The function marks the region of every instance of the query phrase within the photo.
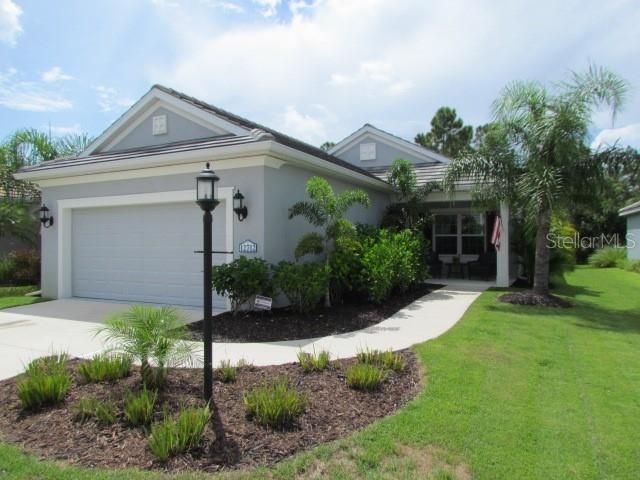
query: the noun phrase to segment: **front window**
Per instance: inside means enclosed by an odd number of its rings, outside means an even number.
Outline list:
[[[466,213],[464,214],[439,214],[435,215],[434,231],[434,251],[439,254],[454,255],[479,255],[485,251],[485,218],[484,214]]]
[[[457,254],[458,248],[458,219],[457,215],[436,215],[435,220],[435,233],[434,250],[439,254]]]
[[[463,214],[461,217],[462,232],[461,233],[462,238],[461,239],[462,254],[480,254],[484,252],[485,248],[484,223],[484,215],[480,214]]]

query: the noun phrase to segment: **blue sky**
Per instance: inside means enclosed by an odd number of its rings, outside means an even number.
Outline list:
[[[606,112],[595,113],[592,140],[640,146],[640,14],[637,1],[516,1],[344,0],[148,0],[70,1],[0,0],[0,138],[21,127],[50,128],[54,135],[85,131],[97,136],[155,83],[161,83],[315,144],[340,139],[368,122],[409,139],[426,129],[435,110],[442,105],[454,106],[465,122],[475,125],[489,121],[491,102],[507,82],[518,79],[550,82],[564,79],[570,70],[584,70],[590,62],[606,66],[626,78],[632,87],[629,101],[613,126]]]

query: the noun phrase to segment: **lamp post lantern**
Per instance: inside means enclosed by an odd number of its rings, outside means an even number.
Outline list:
[[[204,212],[203,217],[203,274],[204,316],[203,321],[204,327],[203,331],[204,341],[204,398],[207,402],[211,401],[213,393],[212,348],[212,212],[219,203],[217,196],[217,183],[219,179],[210,168],[208,162],[205,169],[196,177],[197,197],[196,202]]]

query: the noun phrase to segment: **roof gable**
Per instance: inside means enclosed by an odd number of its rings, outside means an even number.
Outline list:
[[[227,135],[248,135],[250,129],[232,122],[212,112],[201,109],[172,95],[156,85],[131,107],[117,120],[109,127],[83,152],[81,156],[86,156],[98,153],[138,147],[142,148],[167,143],[209,137]],[[155,136],[151,133],[153,116],[166,116],[167,123],[167,133]]]
[[[347,137],[336,144],[328,153],[340,157],[355,146],[363,142],[372,141],[378,142],[388,146],[402,153],[403,152],[415,159],[415,163],[420,162],[448,164],[451,160],[445,156],[397,136],[375,127],[369,124],[365,125]]]

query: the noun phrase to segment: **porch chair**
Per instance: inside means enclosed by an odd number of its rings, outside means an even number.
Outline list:
[[[468,263],[468,270],[470,280],[474,277],[487,281],[496,276],[496,266],[497,256],[495,250],[493,250],[480,254],[478,260]]]
[[[429,269],[429,273],[431,278],[442,278],[442,261],[439,259],[439,255],[435,252],[431,252],[427,258],[427,264]]]

